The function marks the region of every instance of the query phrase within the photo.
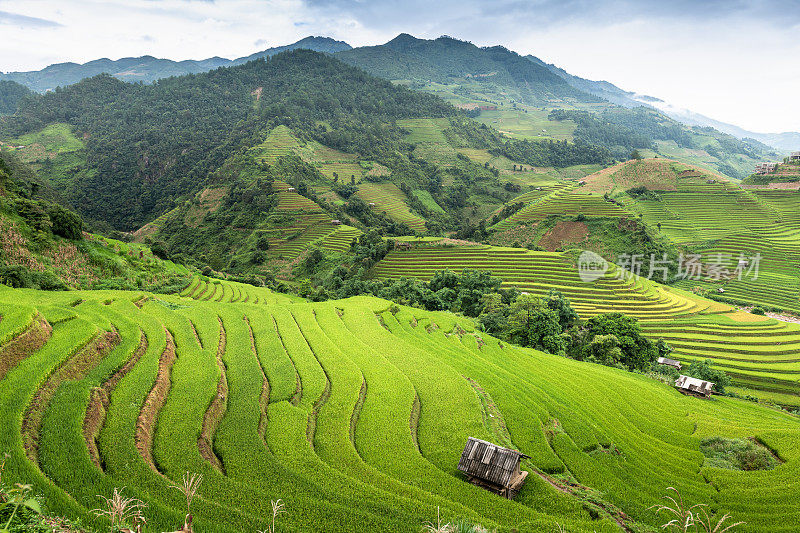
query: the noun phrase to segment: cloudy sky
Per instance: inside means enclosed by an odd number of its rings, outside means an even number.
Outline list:
[[[59,61],[83,62],[101,57],[116,58],[146,54],[173,59],[199,59],[217,55],[234,59],[268,47],[291,43],[307,35],[324,35],[347,41],[353,46],[380,44],[403,32],[430,39],[445,34],[483,45],[502,44],[522,54],[532,54],[583,77],[608,80],[625,89],[660,97],[672,104],[759,132],[800,131],[800,0],[430,0],[108,0],[0,0],[0,71],[34,70]]]

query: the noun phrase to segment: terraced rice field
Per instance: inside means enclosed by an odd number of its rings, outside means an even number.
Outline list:
[[[294,135],[288,127],[282,125],[273,129],[262,143],[251,148],[248,152],[258,160],[268,164],[273,165],[280,157],[296,153],[300,150],[302,146],[300,142]]]
[[[524,207],[506,219],[498,223],[493,227],[501,231],[519,223],[538,222],[551,215],[576,215],[614,217],[632,216],[628,212],[613,203],[606,201],[601,195],[581,193],[580,188],[570,185],[566,185],[558,187],[548,188],[543,187],[543,191],[536,191],[526,194],[531,195],[529,203]],[[543,195],[535,195],[534,192],[547,192]]]
[[[465,519],[493,528],[533,531],[619,532],[617,510],[654,529],[663,522],[648,507],[659,502],[667,486],[677,486],[689,503],[704,502],[747,522],[740,532],[796,532],[800,471],[800,429],[795,416],[726,397],[701,402],[643,376],[508,346],[475,331],[470,323],[452,315],[404,308],[391,312],[389,302],[368,297],[322,303],[292,303],[263,289],[197,278],[179,297],[126,292],[43,292],[0,288],[0,450],[10,453],[3,482],[30,482],[46,499],[50,510],[107,529],[90,511],[98,506],[97,494],[109,496],[115,486],[147,502],[148,530],[171,531],[184,521],[185,501],[174,487],[187,471],[204,474],[192,511],[197,531],[231,532],[265,530],[271,516],[270,500],[283,498],[289,512],[277,520],[280,531],[417,531],[440,510],[444,520]],[[522,467],[532,473],[516,500],[506,500],[466,483],[455,467],[468,435],[509,444],[532,457]],[[746,472],[704,467],[700,439],[714,436],[757,437],[786,461],[772,471]],[[597,490],[607,504],[601,509],[578,501],[560,478]]]
[[[381,278],[410,277],[427,280],[438,270],[446,268],[459,272],[466,268],[490,271],[503,280],[503,285],[538,295],[546,295],[551,289],[560,291],[569,298],[581,317],[586,318],[605,312],[622,312],[640,319],[645,326],[646,333],[655,340],[663,336],[672,344],[671,330],[690,326],[698,331],[710,328],[718,321],[728,326],[724,333],[705,343],[690,336],[675,344],[679,358],[686,361],[709,358],[726,370],[730,370],[736,384],[754,389],[753,394],[768,393],[770,398],[787,405],[800,405],[800,356],[800,328],[773,320],[744,313],[734,313],[731,307],[700,298],[676,288],[663,286],[642,278],[619,279],[613,267],[605,277],[590,283],[582,282],[572,257],[558,253],[534,252],[516,248],[503,248],[484,246],[460,247],[421,246],[411,250],[395,250],[373,268],[372,275]],[[790,333],[790,337],[777,337],[766,334],[763,339],[749,334],[752,327],[780,328]],[[773,387],[763,376],[779,379]],[[731,364],[731,354],[741,362]],[[751,323],[753,319],[760,321],[755,326]],[[763,356],[748,360],[754,354]]]
[[[343,225],[338,227],[334,233],[329,234],[325,237],[319,243],[320,248],[338,252],[345,252],[349,250],[353,239],[357,238],[362,232],[356,228],[347,225]]]
[[[359,186],[357,196],[365,202],[376,204],[372,208],[379,212],[385,212],[392,220],[406,224],[413,230],[419,232],[425,232],[425,222],[423,218],[416,214],[412,213],[406,202],[406,195],[393,183],[386,182],[384,183],[364,183]]]

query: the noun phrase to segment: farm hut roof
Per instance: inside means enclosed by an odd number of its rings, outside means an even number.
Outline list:
[[[513,475],[516,471],[520,461],[528,456],[518,451],[498,446],[492,443],[471,437],[469,437],[457,468],[466,474],[502,487],[509,486]]]
[[[675,381],[675,386],[682,389],[705,393],[710,393],[714,385],[714,383],[689,376],[682,375]]]
[[[664,357],[659,357],[658,359],[658,363],[661,364],[665,365],[672,366],[679,368],[681,367],[681,363],[679,361],[671,359]]]

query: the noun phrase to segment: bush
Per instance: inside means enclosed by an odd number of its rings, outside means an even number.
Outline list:
[[[30,288],[33,286],[31,273],[26,267],[19,265],[7,265],[5,266],[0,266],[0,282],[12,288]]]
[[[714,383],[714,390],[719,393],[725,393],[725,387],[731,384],[730,378],[724,371],[712,368],[712,360],[707,360],[703,361],[694,361],[685,372],[686,375]]]
[[[751,314],[760,315],[764,316],[766,313],[765,309],[761,307],[757,306],[751,309]]]
[[[707,458],[704,466],[719,468],[749,471],[773,469],[778,462],[767,449],[752,440],[738,438],[734,439],[719,437],[711,437],[701,441],[700,450]]]
[[[52,204],[48,211],[48,215],[51,221],[53,234],[72,240],[78,240],[82,239],[83,223],[80,217],[76,214],[56,204]]]

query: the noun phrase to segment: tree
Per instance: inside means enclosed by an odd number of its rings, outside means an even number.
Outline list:
[[[80,217],[76,214],[56,204],[52,204],[48,210],[48,215],[51,221],[53,234],[72,240],[78,240],[82,239],[83,223]]]
[[[653,343],[643,335],[641,327],[635,317],[630,317],[617,312],[597,315],[588,320],[587,327],[590,334],[590,343],[596,335],[613,335],[617,337],[622,354],[621,363],[630,370],[646,370],[657,357],[657,350]]]
[[[566,354],[567,341],[561,336],[562,330],[557,312],[540,304],[531,313],[528,325],[528,334],[529,346],[541,350],[546,351],[553,354],[562,355]]]
[[[631,160],[641,160],[644,158],[643,157],[639,151],[640,150],[633,150],[629,156]]]
[[[620,367],[623,356],[619,340],[615,335],[596,335],[585,348],[585,360],[609,366]]]
[[[731,384],[731,379],[724,371],[712,368],[712,360],[706,360],[693,362],[685,372],[686,375],[714,383],[714,389],[716,392],[723,393],[726,387]]]

